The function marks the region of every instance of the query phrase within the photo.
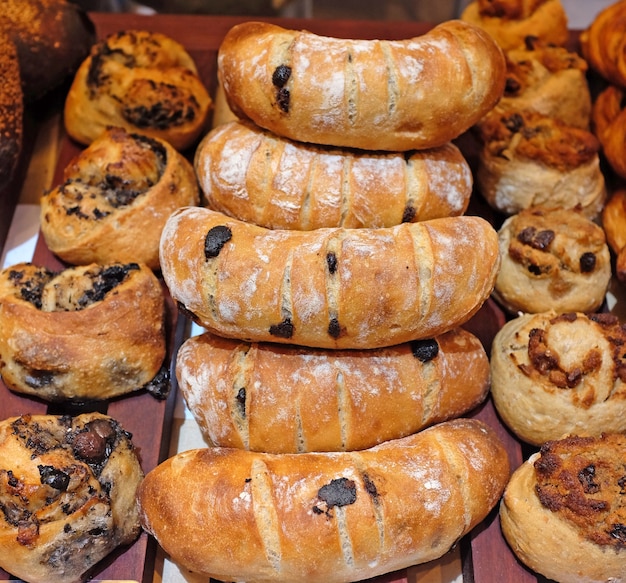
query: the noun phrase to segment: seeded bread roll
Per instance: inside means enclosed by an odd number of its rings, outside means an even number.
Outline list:
[[[613,314],[601,314],[587,315],[579,313],[560,314],[551,311],[538,314],[523,315],[506,323],[494,338],[491,352],[492,396],[495,407],[505,424],[523,441],[535,445],[571,434],[598,435],[602,432],[626,432],[626,369],[624,365],[624,347],[626,343],[626,329]]]
[[[44,194],[41,200],[41,230],[49,249],[64,261],[72,265],[105,264],[116,262],[137,262],[145,264],[155,271],[159,269],[159,242],[162,229],[168,217],[175,209],[185,206],[199,204],[199,189],[192,165],[166,141],[128,132],[121,128],[110,128],[73,159],[64,171],[63,182]]]
[[[78,142],[88,145],[101,135],[108,126],[117,126],[167,141],[179,151],[191,147],[204,131],[211,102],[210,96],[198,75],[195,63],[181,44],[160,33],[137,30],[129,30],[110,35],[93,46],[90,55],[81,63],[65,100],[64,121],[67,133]]]
[[[78,583],[85,580],[86,573],[119,546],[132,543],[141,532],[135,496],[143,474],[129,434],[113,418],[97,413],[87,413],[76,417],[47,415],[25,415],[0,421],[0,507],[0,566],[15,577],[33,583],[48,583],[55,581]]]
[[[490,512],[497,502],[510,475],[506,450],[493,430],[479,421],[463,419],[443,423],[408,437],[389,441],[370,449],[357,452],[270,454],[223,448],[206,448],[179,453],[147,474],[138,493],[142,526],[156,538],[172,559],[193,572],[224,581],[338,583],[361,580],[441,557]]]
[[[164,297],[161,284],[147,266],[136,264],[91,265],[66,269],[56,274],[42,267],[24,263],[8,267],[0,273],[0,375],[9,389],[48,401],[65,401],[104,400],[146,387],[160,397],[169,389],[166,376],[160,374],[165,356]]]
[[[624,452],[626,448],[626,437],[622,434],[606,434],[599,437],[573,437],[547,443],[512,475],[500,506],[500,522],[506,539],[519,559],[532,569],[548,578],[563,583],[595,583],[618,582],[626,580],[626,536],[624,532],[624,518],[626,511],[624,500]]]
[[[404,151],[442,146],[468,129],[496,104],[504,89],[505,65],[502,53],[491,37],[478,27],[458,21],[446,21],[422,36],[401,41],[339,39],[319,36],[305,31],[288,30],[269,23],[247,22],[234,26],[225,36],[218,54],[218,75],[230,108],[235,114],[277,134],[297,141],[370,150]]]
[[[231,122],[215,129],[204,138],[195,154],[195,169],[209,207],[233,217],[268,228],[309,230],[323,227],[370,228],[388,227],[402,223],[463,214],[468,207],[473,182],[470,168],[459,149],[451,143],[436,149],[414,152],[410,156],[399,153],[369,153],[362,151],[323,148],[283,139],[250,124]]]
[[[534,313],[552,310],[559,312],[595,312],[603,304],[612,274],[611,257],[604,230],[576,209],[530,207],[507,219],[498,231],[502,263],[496,281],[493,296],[511,313],[525,312]]]
[[[489,363],[481,342],[469,332],[459,329],[431,339],[370,351],[325,351],[266,343],[249,343],[221,338],[207,333],[187,339],[178,351],[176,373],[183,396],[207,441],[213,445],[276,453],[294,453],[312,451],[339,451],[365,449],[383,441],[406,436],[433,424],[462,415],[483,401],[489,388]]]
[[[483,218],[471,216],[450,217],[380,229],[317,229],[313,231],[270,230],[237,220],[206,208],[189,207],[174,212],[167,221],[161,240],[161,264],[163,277],[173,299],[200,324],[217,335],[251,341],[287,343],[322,348],[377,348],[435,336],[457,327],[468,320],[491,294],[500,262],[496,230]]]

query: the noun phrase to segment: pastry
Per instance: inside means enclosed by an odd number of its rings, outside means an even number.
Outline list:
[[[164,296],[161,284],[147,266],[136,264],[93,265],[69,268],[55,274],[44,267],[23,263],[9,267],[0,272],[0,375],[9,389],[48,401],[79,401],[108,399],[146,388],[159,397],[166,395],[170,385],[161,371],[166,353],[164,321]]]
[[[64,170],[62,182],[41,197],[41,229],[48,248],[65,262],[74,265],[84,265],[92,263],[133,262],[144,263],[154,270],[159,270],[159,242],[162,229],[169,215],[177,208],[199,204],[199,189],[192,165],[166,141],[127,131],[121,128],[109,128],[89,146],[78,154]]]
[[[535,445],[571,434],[598,435],[602,432],[626,432],[626,362],[625,358],[626,328],[615,315],[603,313],[588,315],[577,313],[561,314],[551,311],[538,314],[526,314],[509,321],[500,330],[494,339],[491,352],[492,398],[501,419],[522,441]]]
[[[610,247],[616,255],[615,269],[615,273],[617,277],[621,282],[626,283],[626,189],[620,188],[613,193],[607,202],[602,213],[602,224],[605,231],[608,243]]]
[[[496,281],[493,295],[510,313],[525,312],[534,313],[552,310],[559,312],[592,312],[598,310],[603,303],[612,274],[610,253],[604,230],[577,209],[530,207],[508,218],[498,231],[502,263]]]
[[[602,151],[610,167],[619,177],[626,179],[626,109],[623,104],[626,96],[626,90],[613,85],[609,85],[599,93],[593,105],[592,112],[592,128],[601,145]]]
[[[117,126],[167,141],[177,150],[184,150],[192,146],[205,130],[211,99],[198,74],[195,63],[181,44],[161,33],[138,30],[127,30],[110,35],[92,47],[90,55],[80,65],[66,98],[64,110],[65,128],[70,137],[82,144],[91,144],[108,126]]]

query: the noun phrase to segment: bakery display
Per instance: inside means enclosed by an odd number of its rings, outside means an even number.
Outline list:
[[[458,329],[433,338],[376,350],[317,350],[266,343],[250,343],[218,337],[209,333],[191,337],[178,350],[176,374],[183,397],[209,444],[272,453],[295,453],[315,451],[347,451],[368,448],[382,442],[412,434],[436,423],[461,416],[481,403],[487,397],[490,377],[488,357],[479,339],[469,332]]]
[[[598,435],[602,432],[626,432],[626,374],[624,368],[624,346],[626,342],[626,327],[612,314],[559,313],[551,311],[538,314],[525,314],[507,322],[495,336],[491,351],[491,395],[495,406],[504,423],[523,441],[537,446],[547,441],[559,439],[568,434]]]
[[[269,23],[247,22],[232,27],[222,41],[218,55],[218,76],[231,109],[239,118],[246,119],[278,135],[302,142],[374,150],[402,151],[438,147],[457,137],[480,119],[496,104],[504,89],[505,67],[503,54],[491,37],[478,27],[458,21],[446,21],[422,36],[401,41],[355,40],[322,37],[306,31],[289,30]]]
[[[268,230],[202,207],[188,207],[174,212],[167,221],[161,237],[160,260],[163,277],[172,297],[186,313],[204,327],[218,335],[252,341],[265,341],[323,348],[376,348],[435,336],[463,324],[478,310],[491,293],[500,262],[496,230],[485,220],[475,216],[450,217],[380,229],[319,229],[312,231]]]
[[[473,182],[470,167],[458,147],[450,143],[437,148],[409,152],[372,152],[322,147],[284,139],[249,123],[231,122],[218,126],[203,139],[195,153],[196,173],[209,207],[238,219],[272,229],[293,229],[306,230],[331,227],[360,228],[376,228],[463,214],[469,205]]]
[[[534,313],[552,310],[559,312],[593,312],[602,307],[612,274],[611,258],[606,236],[603,229],[577,209],[530,207],[506,219],[498,232],[502,262],[497,276],[493,295],[504,308],[514,314],[520,312]]]
[[[95,27],[86,12],[81,9],[77,3],[67,0],[3,0],[0,16],[0,33],[8,35],[17,50],[24,99],[29,102],[41,99],[70,79],[74,74],[96,40]]]
[[[91,265],[64,269],[57,273],[30,263],[24,263],[5,268],[0,274],[0,374],[8,389],[49,401],[77,401],[109,399],[144,388],[152,390],[158,396],[168,391],[160,385],[166,380],[159,377],[166,353],[164,321],[164,296],[161,284],[147,266],[136,264]]]
[[[605,231],[608,243],[616,257],[615,266],[615,275],[622,283],[626,283],[626,189],[621,188],[615,190],[607,202],[603,210],[601,219],[602,225]]]
[[[611,84],[626,88],[626,25],[625,21],[626,13],[626,1],[620,0],[609,4],[598,12],[589,26],[580,34],[580,44],[582,55],[593,69]]]
[[[511,215],[532,206],[580,208],[587,217],[593,219],[598,217],[606,198],[606,183],[600,167],[599,153],[600,143],[590,131],[565,124],[556,119],[529,111],[517,111],[501,112],[496,109],[482,120],[479,127],[480,147],[475,179],[477,189],[491,207],[506,215]]]
[[[626,110],[624,105],[626,90],[610,84],[598,94],[592,108],[592,128],[601,145],[603,153],[611,169],[622,179],[626,179]]]
[[[135,496],[143,474],[131,437],[115,419],[98,413],[87,413],[75,417],[50,415],[25,415],[5,419],[0,422],[0,519],[0,566],[15,577],[33,583],[48,583],[55,581],[78,583],[83,582],[91,568],[119,547],[134,542],[141,530]]]
[[[389,441],[368,450],[356,452],[312,453],[274,455],[226,448],[205,448],[180,452],[146,474],[138,495],[142,526],[155,536],[168,554],[190,571],[225,581],[291,582],[301,581],[326,583],[356,581],[438,558],[485,517],[496,504],[510,475],[507,454],[494,431],[479,420],[456,420],[440,424],[409,437]]]
[[[159,269],[159,242],[162,229],[169,215],[179,207],[199,204],[200,197],[196,177],[191,163],[164,140],[128,132],[122,128],[109,128],[70,162],[64,171],[62,182],[43,195],[40,202],[41,214],[41,230],[49,249],[64,261],[73,265],[87,265],[92,263],[137,262],[145,264],[155,271]]]
[[[506,488],[500,508],[500,520],[503,532],[512,550],[524,564],[551,580],[567,583],[600,583],[626,580],[626,550],[624,546],[624,455],[626,439],[623,433],[589,437],[574,436],[547,443],[516,470]]]
[[[83,144],[91,144],[108,126],[117,126],[169,142],[176,150],[184,150],[192,146],[206,129],[207,118],[212,102],[207,90],[199,76],[194,61],[180,43],[161,33],[138,30],[127,30],[110,35],[93,46],[89,55],[80,65],[65,100],[64,115],[65,129],[72,138]]]
[[[567,43],[569,36],[567,14],[561,0],[473,0],[466,5],[461,15],[463,21],[479,26],[489,33],[504,50],[522,48],[529,36],[536,37],[546,44],[562,46]]]

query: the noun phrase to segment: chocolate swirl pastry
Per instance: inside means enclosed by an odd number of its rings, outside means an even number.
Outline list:
[[[191,147],[204,130],[211,102],[208,92],[199,76],[195,63],[181,44],[160,33],[137,30],[117,32],[96,44],[78,69],[66,99],[64,111],[65,128],[72,138],[84,144],[90,144],[109,126],[118,126],[168,141],[175,149],[182,150]]]
[[[133,542],[141,533],[134,493],[144,477],[130,435],[113,418],[97,413],[88,413],[76,417],[47,415],[27,415],[5,419],[0,425],[0,566],[6,571],[31,583],[49,583],[53,581],[77,583],[83,580],[88,571],[117,547]]]
[[[68,401],[104,400],[145,388],[161,398],[169,389],[169,380],[162,367],[166,353],[164,319],[164,294],[160,282],[147,266],[134,263],[81,266],[53,273],[45,268],[23,262],[0,271],[0,373],[7,387],[16,392],[28,394],[47,401]]]
[[[571,208],[579,207],[588,218],[595,218],[599,215],[606,197],[605,180],[600,168],[599,153],[600,145],[596,137],[589,131],[568,125],[558,120],[535,112],[518,110],[504,112],[497,109],[482,119],[479,128],[479,138],[481,143],[476,174],[476,186],[491,207],[507,215],[511,215],[532,206],[540,206]]]
[[[491,355],[492,396],[494,404],[504,423],[523,441],[536,445],[571,434],[599,435],[603,432],[626,432],[626,327],[614,315],[605,313],[590,315],[579,313],[558,314],[551,312],[524,315],[506,323],[494,338]]]
[[[577,311],[582,312],[593,312],[601,307],[611,279],[611,257],[604,230],[576,209],[532,207],[506,219],[498,233],[502,264],[496,280],[493,296],[511,313],[523,312],[534,313],[547,311],[552,309],[559,312]]]
[[[74,159],[65,169],[62,183],[44,195],[41,200],[41,229],[48,248],[66,262],[75,265],[116,262],[141,262],[155,270],[159,268],[159,241],[162,229],[169,215],[177,208],[199,204],[199,191],[193,168],[189,162],[167,142],[140,134],[130,133],[121,128],[110,128]]]
[[[505,538],[519,559],[532,569],[550,579],[564,583],[602,583],[610,581],[623,581],[626,577],[626,475],[624,459],[626,436],[622,433],[613,434],[608,432],[595,437],[570,436],[557,441],[549,441],[514,472],[505,491],[500,507],[500,521]]]

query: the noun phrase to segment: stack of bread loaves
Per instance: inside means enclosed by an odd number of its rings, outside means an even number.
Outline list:
[[[183,343],[175,367],[186,400],[212,447],[179,453],[148,473],[138,495],[142,523],[172,558],[192,571],[223,580],[337,582],[356,581],[440,557],[487,515],[499,499],[509,474],[508,456],[494,432],[480,421],[456,418],[485,399],[490,369],[480,340],[460,328],[490,295],[500,263],[494,227],[481,218],[464,215],[472,182],[464,159],[450,142],[496,105],[504,86],[504,60],[498,46],[478,27],[455,21],[440,25],[422,37],[396,42],[334,39],[260,23],[239,24],[226,35],[218,56],[220,80],[232,110],[241,118],[211,131],[196,151],[195,166],[210,207],[182,208],[171,215],[161,236],[160,259],[164,280],[180,308],[208,331]]]

